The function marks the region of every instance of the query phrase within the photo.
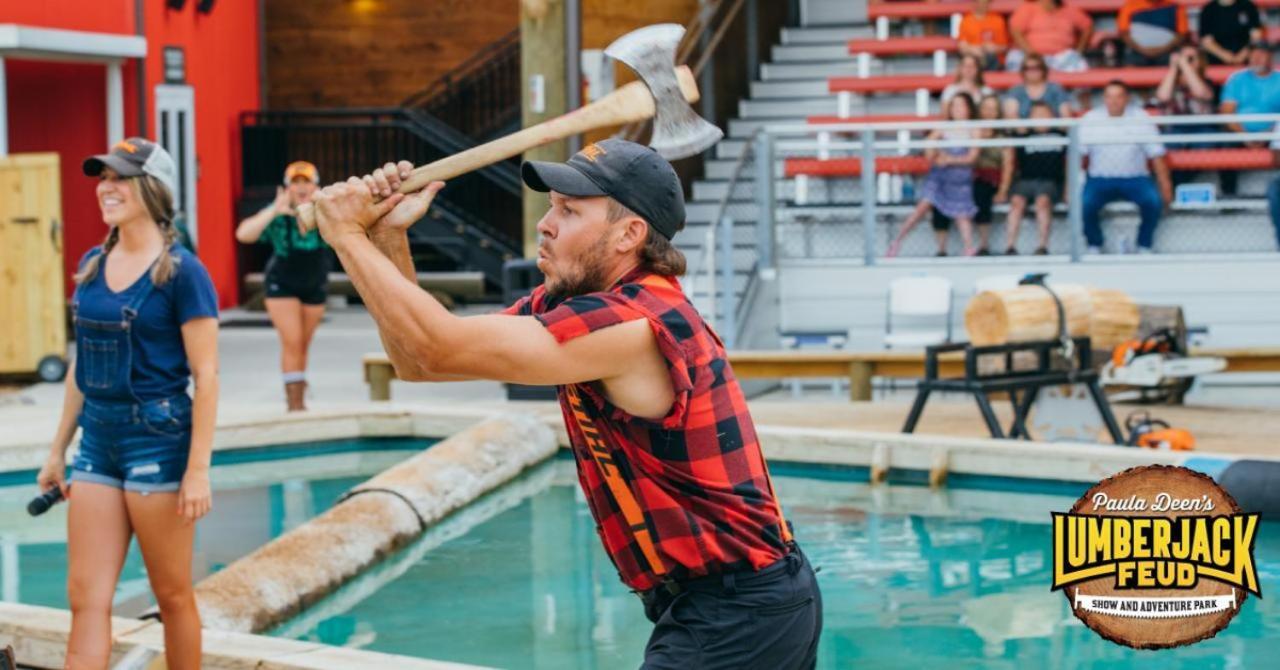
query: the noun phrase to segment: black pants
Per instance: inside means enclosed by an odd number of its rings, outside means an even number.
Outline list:
[[[758,572],[748,572],[702,579],[686,585],[674,596],[661,587],[645,595],[646,614],[656,625],[647,646],[642,670],[699,670],[703,669],[766,670],[810,669],[815,667],[818,643],[822,627],[822,600],[812,567],[797,547],[788,556]]]

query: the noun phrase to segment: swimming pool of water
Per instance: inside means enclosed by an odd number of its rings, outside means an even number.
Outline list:
[[[1272,668],[1280,654],[1280,609],[1273,600],[1249,599],[1232,625],[1215,638],[1184,649],[1139,652],[1104,641],[1074,619],[1062,594],[1050,592],[1050,510],[1066,510],[1085,486],[1071,495],[909,486],[871,486],[837,472],[775,467],[776,484],[803,547],[820,570],[826,621],[818,666],[825,668]],[[274,632],[278,635],[413,656],[507,668],[637,668],[651,627],[634,596],[621,585],[595,534],[594,525],[576,485],[571,462],[556,459],[430,531],[415,544]],[[1280,524],[1264,523],[1255,547],[1263,595],[1280,590]]]
[[[194,575],[197,581],[327,509],[348,489],[431,444],[423,439],[378,440],[313,443],[215,453],[211,479],[214,489],[214,509],[198,526],[194,557]],[[33,473],[5,474],[5,486],[0,486],[0,600],[66,608],[66,585],[65,504],[57,505],[44,515],[34,519],[26,515],[25,505],[36,492]],[[136,616],[154,604],[136,541],[130,547],[115,598],[115,613],[119,616]]]

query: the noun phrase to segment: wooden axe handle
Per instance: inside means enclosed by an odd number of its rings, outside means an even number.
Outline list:
[[[620,88],[595,102],[563,115],[414,169],[408,179],[402,182],[397,191],[406,194],[418,191],[435,181],[446,180],[496,163],[534,148],[578,134],[605,127],[627,124],[652,118],[655,113],[655,102],[647,86],[642,81],[635,81]],[[691,104],[699,99],[696,81],[688,66],[676,67],[677,78],[684,96]],[[314,207],[308,203],[297,208],[298,227],[305,233],[315,228]]]

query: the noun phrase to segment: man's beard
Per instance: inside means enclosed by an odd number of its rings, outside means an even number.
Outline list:
[[[607,235],[602,234],[599,240],[578,258],[571,269],[554,280],[549,279],[545,284],[547,293],[551,298],[564,299],[608,289],[607,283],[609,279],[606,274],[605,261],[605,251],[607,244]]]

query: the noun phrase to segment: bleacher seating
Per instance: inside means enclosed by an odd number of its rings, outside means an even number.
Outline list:
[[[867,38],[855,39],[848,41],[848,48],[851,55],[890,56],[927,55],[940,51],[949,54],[957,53],[958,41],[952,36],[925,36],[890,37],[883,39]],[[1090,37],[1090,49],[1098,49],[1104,41],[1120,39],[1117,31],[1111,30],[1097,30]],[[1265,38],[1270,42],[1280,42],[1280,24],[1264,27]]]
[[[907,92],[919,90],[938,92],[954,81],[953,76],[915,75],[887,75],[872,77],[833,77],[828,80],[828,87],[831,93],[838,94],[844,92],[867,95],[878,93]],[[1121,68],[1097,68],[1081,72],[1051,72],[1050,79],[1069,89],[1100,89],[1113,80],[1120,79],[1133,88],[1155,88],[1167,73],[1167,67],[1125,67]],[[1021,74],[1014,72],[1003,71],[987,73],[983,82],[992,89],[1004,90],[1021,83]],[[1222,84],[1233,73],[1241,68],[1234,66],[1214,66],[1207,68],[1207,76],[1213,83]]]
[[[1267,148],[1240,148],[1186,149],[1167,151],[1166,159],[1170,169],[1192,171],[1225,170],[1258,170],[1271,169],[1274,165],[1273,153]],[[823,159],[798,157],[785,160],[784,174],[788,177],[804,176],[817,177],[859,177],[863,169],[860,157],[850,157]],[[876,159],[876,173],[906,175],[923,175],[929,171],[928,161],[922,156],[881,156]]]
[[[971,3],[963,2],[873,2],[868,5],[868,18],[873,19],[920,19],[945,18],[954,14],[962,14],[971,10]],[[1071,5],[1089,14],[1114,14],[1124,5],[1124,0],[1070,0]],[[990,11],[1000,14],[1010,15],[1025,0],[996,0],[990,4]],[[1260,9],[1271,9],[1280,7],[1280,0],[1254,0],[1254,4]],[[1178,4],[1190,7],[1202,7],[1207,0],[1177,0]]]

